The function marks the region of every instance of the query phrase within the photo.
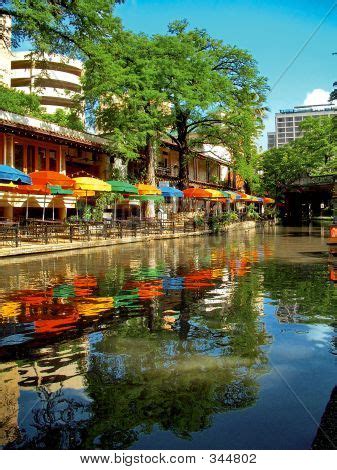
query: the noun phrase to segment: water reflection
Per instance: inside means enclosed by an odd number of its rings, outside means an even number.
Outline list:
[[[4,397],[0,409],[0,444],[8,448],[127,448],[134,445],[145,436],[155,436],[157,428],[187,442],[193,441],[195,434],[214,427],[214,417],[238,410],[247,410],[256,405],[259,398],[262,378],[271,371],[268,352],[277,339],[269,324],[267,310],[271,305],[277,324],[335,324],[336,290],[329,281],[324,263],[308,264],[296,248],[298,262],[279,261],[280,237],[272,229],[270,233],[237,235],[152,243],[146,246],[123,247],[38,259],[27,259],[26,263],[11,262],[0,272],[0,333],[0,394]],[[299,237],[283,238],[289,247],[289,238],[296,244]],[[204,447],[212,448],[212,438]],[[307,252],[314,249],[311,240]]]

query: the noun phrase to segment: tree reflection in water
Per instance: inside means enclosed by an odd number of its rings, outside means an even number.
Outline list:
[[[4,315],[2,336],[19,334],[32,320],[27,335],[30,347],[17,345],[11,365],[17,368],[19,377],[11,397],[17,408],[19,389],[21,396],[21,416],[27,416],[27,420],[12,424],[21,434],[14,433],[7,443],[8,448],[126,449],[132,446],[145,434],[155,433],[156,429],[167,431],[182,439],[193,439],[193,434],[212,426],[214,415],[253,406],[259,395],[260,377],[269,371],[268,361],[269,345],[272,339],[265,326],[265,302],[276,306],[276,319],[281,322],[336,325],[337,290],[327,280],[324,264],[294,264],[272,259],[273,241],[264,242],[263,237],[254,235],[225,241],[220,237],[188,242],[169,242],[154,244],[118,257],[111,251],[102,251],[82,257],[78,255],[66,268],[61,264],[42,275],[54,280],[43,291],[34,285],[35,295],[30,294],[28,280],[21,303],[18,293],[12,290]],[[32,395],[36,402],[31,412]],[[336,351],[336,345],[331,343],[332,353]],[[61,321],[55,329],[55,320]]]

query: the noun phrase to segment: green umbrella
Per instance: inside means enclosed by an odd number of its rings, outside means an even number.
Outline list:
[[[107,181],[107,183],[111,186],[111,190],[112,192],[128,194],[138,194],[138,189],[134,186],[131,184],[127,182],[114,180]]]
[[[139,195],[132,198],[135,199],[139,200],[142,202],[150,201],[159,202],[165,202],[165,198],[163,196],[159,195]]]
[[[73,190],[71,189],[65,189],[63,188],[59,185],[49,185],[49,187],[51,195],[55,196],[56,195],[71,195],[73,194]],[[54,197],[52,201],[53,207],[53,221],[54,219]]]
[[[49,186],[49,188],[52,196],[53,195],[71,195],[73,194],[73,190],[69,189],[65,189],[58,185],[54,185],[56,186]]]

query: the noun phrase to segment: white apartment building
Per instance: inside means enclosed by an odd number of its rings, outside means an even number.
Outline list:
[[[298,106],[291,109],[282,110],[275,115],[275,146],[278,148],[302,136],[302,132],[300,128],[300,124],[306,117],[313,117],[317,118],[323,116],[330,116],[337,115],[337,109],[336,105],[328,104],[321,104],[323,105],[305,106]],[[269,135],[268,137],[268,144],[269,142]]]
[[[53,113],[59,109],[64,109],[68,110],[75,106],[73,100],[75,94],[81,92],[81,84],[80,80],[83,68],[81,61],[72,59],[59,55],[46,55],[38,57],[29,51],[13,51],[11,48],[11,19],[7,16],[0,16],[0,81],[8,86],[24,92],[28,94],[33,92],[39,96],[42,105],[48,113]]]
[[[268,150],[269,150],[276,147],[276,132],[269,132],[267,133],[268,145]]]

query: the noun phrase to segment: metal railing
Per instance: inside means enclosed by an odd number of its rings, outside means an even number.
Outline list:
[[[26,244],[46,244],[71,243],[81,241],[89,241],[113,239],[120,239],[129,237],[140,237],[150,235],[165,235],[179,233],[189,233],[207,230],[209,227],[207,221],[203,221],[197,223],[193,220],[179,220],[137,219],[119,220],[106,222],[87,222],[83,221],[75,222],[45,221],[33,219],[28,219],[23,224],[9,223],[0,223],[0,246],[18,246]]]

